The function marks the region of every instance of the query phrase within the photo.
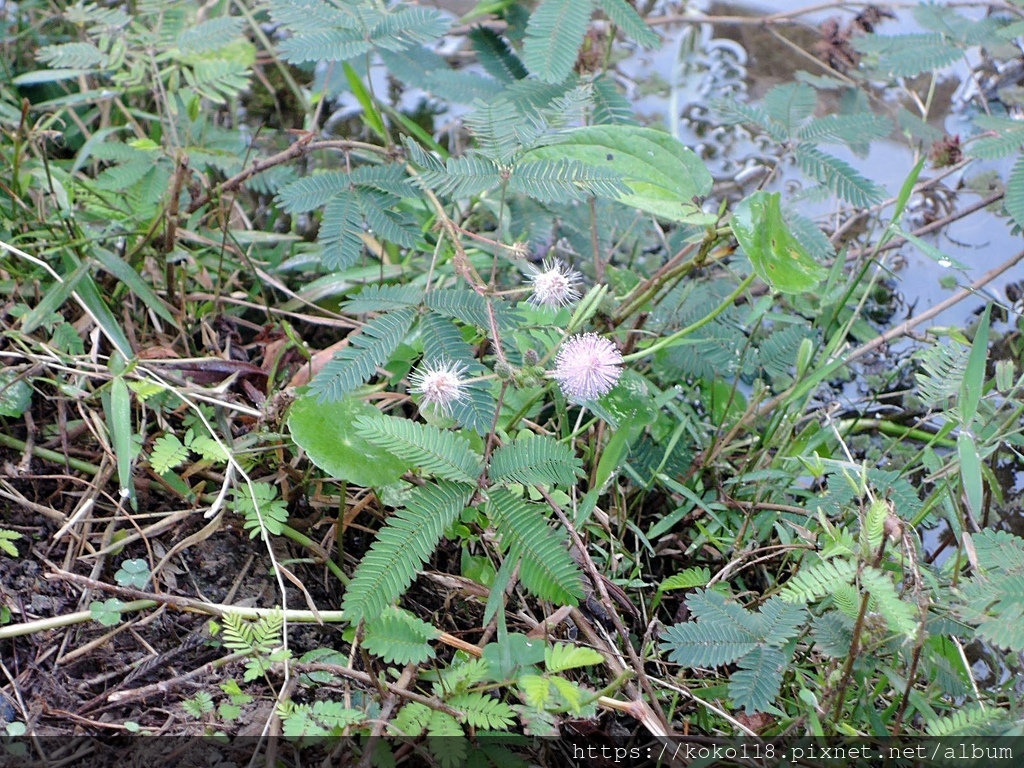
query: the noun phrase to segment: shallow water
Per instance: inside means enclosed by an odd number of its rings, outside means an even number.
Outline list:
[[[665,43],[657,51],[637,51],[618,64],[637,111],[651,124],[662,124],[703,155],[716,178],[743,180],[736,194],[752,192],[775,163],[767,145],[743,131],[736,133],[716,125],[706,109],[709,99],[725,97],[754,102],[773,85],[790,81],[801,68],[816,75],[825,73],[811,58],[804,58],[759,26],[724,23],[680,23],[658,27]],[[926,236],[927,241],[967,268],[963,270],[942,266],[909,244],[888,255],[886,263],[898,276],[897,294],[908,317],[931,307],[1021,250],[1024,240],[1011,235],[1007,219],[981,210],[944,228],[941,234]],[[873,143],[867,157],[858,157],[842,146],[831,145],[826,149],[896,195],[918,158],[905,139],[895,137]],[[916,226],[982,199],[963,185],[984,170],[995,169],[1005,178],[1015,158],[998,162],[975,162],[965,171],[946,178],[932,195],[916,195],[908,208],[908,222]],[[928,122],[948,134],[966,138],[972,128],[963,110],[958,108],[957,96],[969,74],[967,62],[940,76]],[[1012,306],[1006,295],[1007,286],[1024,278],[1024,269],[1012,269],[991,283],[977,300],[966,300],[935,317],[932,326],[966,326],[988,298]],[[802,18],[803,24],[780,27],[780,33],[806,50],[821,38],[815,26],[829,18],[851,19],[853,14],[822,11]],[[908,8],[878,26],[878,31],[887,35],[921,31]],[[767,12],[749,6],[708,3],[699,9],[710,16],[762,16]],[[783,161],[769,188],[795,190],[806,181]],[[826,204],[802,207],[800,211],[827,224],[837,212]],[[807,4],[788,0],[774,4],[767,14],[795,10]],[[820,115],[836,109],[825,97],[819,103]],[[877,92],[880,102],[892,101],[896,94]],[[921,181],[937,172],[926,166],[920,177]],[[654,14],[680,12],[667,7],[656,9]],[[1009,327],[1015,326],[1019,315],[1010,314]]]

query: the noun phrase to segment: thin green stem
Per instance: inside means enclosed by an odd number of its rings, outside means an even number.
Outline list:
[[[745,278],[729,296],[724,299],[722,303],[711,312],[699,320],[684,328],[658,341],[650,346],[624,357],[623,362],[628,363],[638,361],[674,344],[689,335],[710,323],[727,309],[734,304],[735,300],[751,285],[755,278],[753,273]]]

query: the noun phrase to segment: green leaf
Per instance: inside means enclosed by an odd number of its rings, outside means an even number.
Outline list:
[[[320,228],[319,239],[323,249],[322,255],[324,266],[332,270],[341,270],[355,263],[362,254],[363,239],[362,213],[360,207],[360,195],[354,191],[340,193],[331,199],[324,209],[323,220]]]
[[[492,481],[498,484],[507,483],[511,481],[527,485],[544,484],[571,486],[577,478],[583,476],[582,464],[570,447],[545,436],[534,435],[521,437],[499,449],[492,454],[489,474]]]
[[[116,278],[141,300],[146,306],[172,326],[177,325],[178,321],[163,302],[138,272],[129,265],[123,258],[100,246],[93,244],[90,252],[103,269]]]
[[[24,537],[18,532],[0,528],[0,551],[4,552],[10,557],[15,558],[19,557],[19,552],[17,548],[12,542],[16,541]],[[0,623],[7,623],[5,620]]]
[[[1024,155],[1016,162],[1011,172],[1007,183],[1004,206],[1017,227],[1024,229]],[[1018,136],[1018,144],[1021,137]]]
[[[568,77],[576,61],[578,52],[586,34],[593,8],[593,0],[542,0],[541,4],[531,13],[524,42],[524,59],[526,67],[545,83],[560,83]]]
[[[958,435],[957,446],[958,456],[960,464],[960,474],[968,504],[971,513],[975,519],[979,519],[983,511],[984,487],[981,459],[975,441],[968,431],[964,430]]]
[[[21,417],[31,404],[32,394],[32,388],[25,382],[23,377],[19,377],[19,372],[12,369],[7,370],[0,370],[0,416],[17,418]]]
[[[507,732],[516,724],[516,712],[512,707],[498,699],[482,692],[472,692],[457,695],[448,699],[447,704],[463,713],[466,723],[475,728],[497,731]],[[512,761],[492,762],[496,765],[509,766],[513,765]]]
[[[626,125],[607,125],[570,129],[551,136],[548,145],[525,152],[520,162],[528,162],[536,159],[575,160],[587,165],[610,169],[631,189],[631,193],[609,198],[670,221],[703,224],[714,221],[715,216],[703,213],[700,200],[711,191],[712,177],[698,156],[669,134],[649,128]]]
[[[671,576],[664,580],[658,587],[658,592],[660,592],[704,586],[710,581],[711,575],[710,570],[706,567],[692,567]]]
[[[893,129],[892,121],[887,117],[865,112],[845,115],[833,114],[814,119],[799,129],[796,135],[800,141],[840,143],[845,145],[862,157],[867,155],[872,141],[886,139],[891,133]]]
[[[839,586],[849,584],[856,575],[858,566],[854,560],[836,559],[822,562],[811,566],[803,566],[796,575],[786,583],[779,596],[783,600],[790,602],[800,602],[807,603],[825,597],[835,591]]]
[[[647,24],[632,5],[623,0],[598,0],[598,4],[607,17],[623,31],[626,35],[645,48],[652,49],[658,47],[661,43],[661,39]]]
[[[762,106],[771,118],[783,126],[789,135],[793,135],[804,122],[812,115],[817,103],[817,92],[811,87],[803,83],[789,83],[782,85],[775,86],[766,93],[762,101]]]
[[[145,589],[151,575],[147,561],[143,559],[130,559],[122,562],[120,568],[115,574],[115,580],[121,587],[133,587],[140,590]]]
[[[369,92],[356,72],[348,62],[344,62],[342,66],[345,77],[351,91],[363,110],[363,119],[368,127],[382,140],[387,141],[389,136],[382,117],[377,109]]]
[[[431,312],[421,318],[420,328],[423,339],[425,360],[447,360],[465,365],[468,376],[474,377],[484,375],[487,371],[475,358],[469,344],[464,340],[458,326],[450,319]],[[496,403],[487,382],[472,382],[464,387],[465,399],[452,403],[452,416],[462,426],[483,435],[488,433],[493,423]]]
[[[555,673],[575,668],[600,664],[604,662],[604,658],[601,653],[591,648],[569,645],[562,643],[556,643],[552,646],[548,646],[545,651],[545,668],[550,673]]]
[[[439,478],[474,484],[479,477],[482,467],[482,457],[471,448],[468,440],[454,432],[440,429],[433,425],[416,423],[404,418],[398,418],[381,415],[355,420],[355,432],[381,449]]]
[[[483,329],[490,330],[490,318],[492,311],[499,330],[512,330],[518,328],[520,324],[518,314],[510,308],[508,304],[496,298],[482,296],[472,291],[452,289],[431,290],[425,297],[426,306],[437,313]]]
[[[963,58],[963,51],[940,33],[927,33],[889,36],[875,34],[854,38],[854,45],[860,52],[877,55],[876,69],[893,77],[910,77],[921,73],[940,70]]]
[[[787,656],[782,650],[772,647],[758,647],[738,661],[740,669],[730,677],[729,690],[734,706],[741,707],[749,714],[766,711],[778,695],[786,668]]]
[[[812,259],[806,250],[790,232],[782,216],[780,204],[780,194],[759,191],[739,203],[734,210],[730,226],[737,240],[750,260],[756,273],[771,286],[785,293],[798,293],[811,291],[818,287],[827,275],[827,270]]]
[[[759,608],[758,617],[760,624],[759,631],[766,645],[781,645],[797,635],[808,618],[808,611],[801,605],[794,605],[786,602],[778,596],[774,596],[767,601]]]
[[[104,626],[110,627],[115,626],[120,623],[124,603],[116,598],[112,598],[102,602],[96,601],[90,602],[90,613],[93,619]]]
[[[157,439],[154,443],[150,458],[150,465],[154,472],[163,475],[183,463],[189,457],[189,449],[174,435],[168,433]]]
[[[478,60],[488,74],[500,81],[507,84],[528,77],[528,71],[517,56],[510,48],[505,40],[492,30],[486,27],[475,27],[470,31],[468,36],[477,54]]]
[[[584,200],[589,196],[617,199],[631,192],[614,170],[585,164],[572,160],[532,160],[514,164],[508,180],[509,191],[525,194],[543,203],[557,203],[569,200]]]
[[[990,303],[984,312],[975,335],[967,363],[967,367],[961,385],[960,412],[961,424],[967,429],[976,415],[984,386],[987,360],[991,311]]]
[[[408,468],[408,464],[388,451],[378,447],[357,434],[355,426],[357,420],[366,421],[385,418],[378,409],[356,398],[348,397],[333,402],[321,403],[313,396],[298,398],[291,406],[288,417],[288,427],[294,440],[306,453],[315,465],[330,475],[366,487],[383,487],[396,481]]]
[[[668,628],[662,635],[661,650],[668,654],[669,661],[688,668],[699,667],[712,667],[732,663],[758,648],[758,638],[752,633],[738,626],[725,624],[719,625],[709,621],[680,623]]]
[[[408,333],[416,314],[410,309],[404,308],[380,316],[363,326],[361,332],[349,336],[349,345],[337,354],[321,370],[311,383],[310,388],[322,401],[337,400],[363,384],[373,375],[377,368],[388,360]]]
[[[882,201],[885,195],[884,190],[872,181],[864,177],[846,163],[819,150],[811,144],[801,142],[796,147],[794,153],[798,164],[802,171],[822,184],[842,199],[858,207],[868,207]]]
[[[521,559],[520,580],[529,591],[540,598],[562,605],[577,605],[582,596],[581,573],[567,549],[567,536],[564,531],[551,529],[540,506],[523,501],[502,488],[491,488],[487,513],[495,523],[501,538],[501,546],[512,560]]]
[[[134,449],[132,438],[131,411],[130,393],[123,376],[115,376],[111,383],[109,410],[107,414],[112,444],[117,462],[119,484],[122,494],[134,494],[131,472]]]
[[[860,574],[861,585],[873,599],[873,609],[884,617],[890,631],[910,638],[914,636],[917,628],[917,612],[915,604],[902,600],[897,592],[890,575],[872,567],[865,567]]]
[[[977,627],[978,636],[995,645],[1018,653],[1024,651],[1024,539],[1004,531],[995,531],[988,529],[971,536],[977,555],[979,572],[960,583],[958,604],[955,609],[958,616]]]
[[[381,614],[367,620],[364,630],[363,646],[371,653],[387,663],[403,665],[411,663],[420,664],[434,657],[435,653],[429,642],[439,635],[440,631],[407,611],[388,606]]]
[[[379,615],[406,591],[418,572],[433,552],[445,531],[458,517],[473,494],[473,486],[443,481],[415,488],[411,493],[405,507],[394,514],[380,531],[369,552],[363,557],[345,593],[343,609],[349,621],[354,624]]]
[[[353,314],[362,314],[374,312],[385,312],[400,308],[415,307],[423,301],[423,292],[417,288],[411,286],[395,285],[380,285],[372,284],[364,287],[360,293],[353,298],[347,300],[342,303],[342,308],[345,312]]]

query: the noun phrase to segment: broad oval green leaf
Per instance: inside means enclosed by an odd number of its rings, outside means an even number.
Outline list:
[[[344,398],[335,402],[320,403],[315,396],[307,396],[294,401],[289,413],[288,425],[295,443],[304,449],[312,462],[330,475],[364,487],[380,487],[395,482],[408,468],[405,463],[383,449],[375,446],[358,435],[354,423],[358,417],[384,418],[378,409],[356,398]]]
[[[666,220],[704,225],[715,222],[715,215],[706,213],[701,208],[701,199],[712,190],[712,177],[698,156],[671,135],[654,129],[628,125],[608,125],[572,129],[559,134],[547,145],[528,151],[520,161],[524,163],[536,160],[575,160],[587,165],[604,168],[615,172],[633,192],[613,199]]]
[[[789,230],[782,216],[779,193],[767,193],[762,191],[754,194],[739,203],[734,210],[730,225],[734,235],[748,257],[757,275],[774,288],[785,293],[798,293],[810,291],[818,287],[827,275],[826,269],[815,261]]]

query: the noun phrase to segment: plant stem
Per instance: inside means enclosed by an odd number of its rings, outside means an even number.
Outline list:
[[[737,287],[731,294],[724,299],[720,305],[704,317],[688,326],[656,342],[652,345],[624,357],[623,362],[627,363],[634,362],[649,356],[660,350],[673,345],[678,341],[703,327],[711,322],[724,311],[734,304],[735,300],[750,286],[755,279],[755,275],[751,272]]]

